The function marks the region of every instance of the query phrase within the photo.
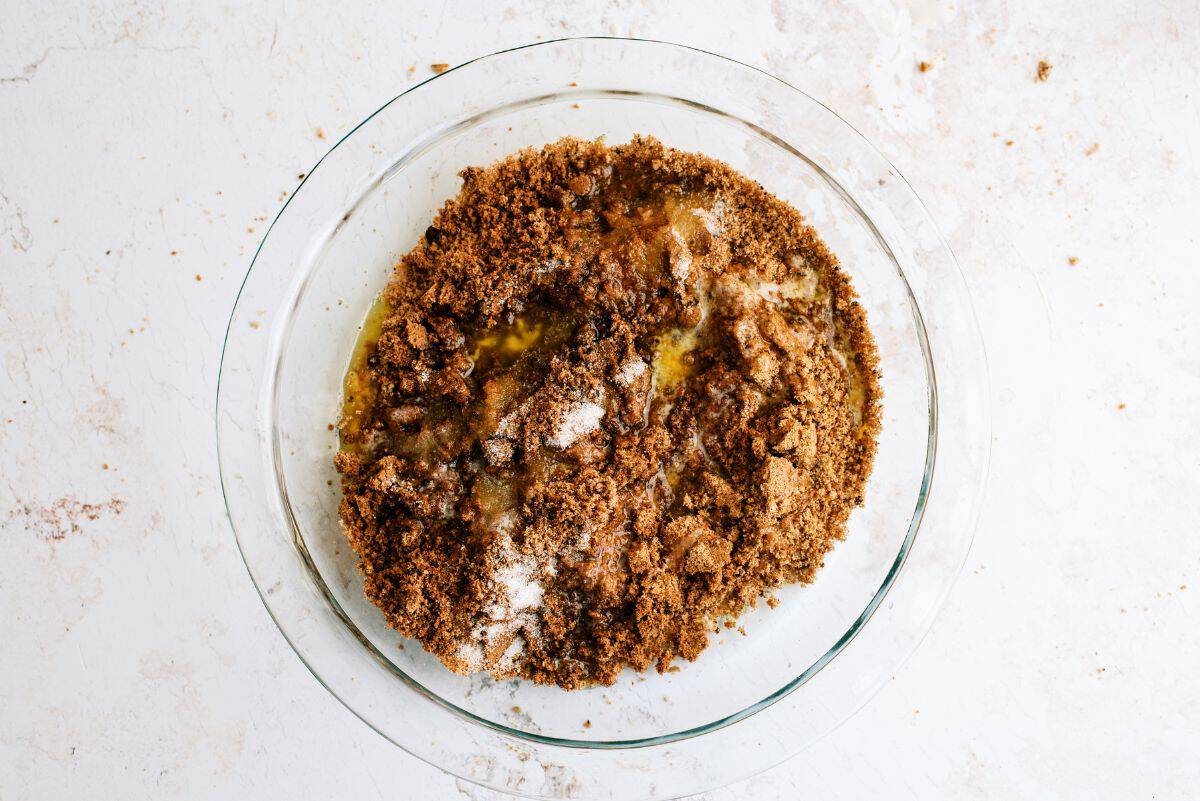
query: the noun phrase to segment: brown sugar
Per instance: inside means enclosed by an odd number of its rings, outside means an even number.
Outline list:
[[[336,465],[343,478],[342,526],[361,560],[365,591],[397,632],[416,639],[456,673],[481,671],[569,688],[612,683],[624,668],[674,670],[673,659],[696,659],[719,623],[732,619],[783,583],[811,582],[863,496],[880,422],[877,355],[862,309],[837,261],[797,211],[723,164],[639,137],[621,146],[571,139],[519,153],[489,167],[465,169],[460,194],[445,204],[417,247],[405,256],[367,323],[347,378]]]

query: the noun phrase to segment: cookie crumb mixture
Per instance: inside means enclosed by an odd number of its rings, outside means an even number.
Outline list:
[[[811,582],[863,497],[879,426],[878,357],[861,307],[837,261],[797,211],[720,162],[639,137],[622,146],[571,139],[519,153],[487,168],[466,168],[460,195],[445,204],[415,250],[404,256],[366,326],[347,378],[336,467],[343,475],[342,523],[360,559],[366,593],[400,634],[417,639],[453,671],[520,678],[567,688],[613,683],[624,668],[669,670],[675,658],[696,659],[714,632],[783,583]]]

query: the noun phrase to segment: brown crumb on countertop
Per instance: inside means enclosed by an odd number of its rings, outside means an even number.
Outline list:
[[[1079,257],[1072,256],[1068,257],[1068,261],[1069,265],[1074,266],[1078,265],[1079,261]]]
[[[431,70],[436,74],[441,74],[445,72],[449,69],[449,63],[434,63],[430,65]]]
[[[1092,156],[1098,151],[1100,147],[1099,143],[1092,143],[1084,152],[1085,156]]]
[[[84,521],[96,521],[104,514],[121,515],[125,506],[125,501],[119,497],[100,503],[82,503],[72,496],[64,496],[44,506],[26,504],[14,509],[10,514],[10,518],[24,517],[26,530],[39,532],[45,541],[62,541],[70,535],[82,533]]]
[[[927,61],[921,60],[918,65],[918,68],[921,73],[925,73],[929,71],[933,68],[933,64]]]
[[[318,140],[326,140],[326,135],[322,127],[315,127],[315,135]]]
[[[878,358],[861,306],[837,260],[797,211],[724,164],[638,136],[620,147],[570,138],[462,173],[462,191],[444,205],[416,248],[402,258],[385,292],[378,332],[348,373],[336,466],[344,481],[340,520],[360,562],[365,592],[399,633],[417,639],[449,668],[572,688],[613,683],[623,669],[673,671],[705,650],[717,621],[735,617],[782,584],[813,581],[863,496],[880,424]]]
[[[1039,60],[1036,70],[1036,76],[1035,80],[1038,82],[1043,82],[1047,81],[1050,75],[1053,65],[1045,60]]]

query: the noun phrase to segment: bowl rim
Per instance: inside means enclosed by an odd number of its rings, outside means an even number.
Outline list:
[[[300,555],[323,595],[350,631],[389,669],[421,695],[469,722],[536,744],[587,750],[624,750],[667,744],[704,735],[746,719],[794,692],[827,665],[857,636],[879,607],[898,578],[920,530],[935,471],[938,429],[937,377],[924,316],[915,294],[889,243],[852,195],[831,175],[803,153],[756,124],[716,108],[671,95],[657,95],[659,101],[682,103],[736,122],[807,163],[847,201],[896,268],[904,285],[915,320],[926,370],[929,424],[924,470],[915,507],[903,542],[879,589],[853,623],[821,657],[782,687],[743,709],[706,724],[663,735],[623,740],[586,740],[548,736],[513,728],[474,714],[430,691],[380,653],[350,620],[312,563],[288,501],[283,471],[279,467],[279,440],[276,417],[270,417],[270,444],[277,483]],[[812,101],[846,127],[899,177],[932,224],[932,217],[907,180],[883,154],[850,123],[825,104],[790,83],[762,69],[704,49],[656,39],[609,36],[579,36],[533,42],[482,55],[421,81],[390,99],[345,133],[319,158],[284,203],[259,242],[235,298],[223,340],[215,400],[221,486],[227,514],[242,560],[265,609],[296,655],[322,686],[372,729],[404,748],[359,712],[322,678],[278,619],[250,565],[229,501],[225,461],[220,444],[222,389],[226,357],[235,318],[249,279],[273,230],[298,193],[331,154],[369,122],[405,96],[430,83],[479,62],[528,49],[573,42],[606,41],[650,44],[691,51],[744,68],[770,79]],[[493,107],[419,139],[348,206],[353,209],[366,195],[416,153],[457,129],[492,115],[508,112],[522,105],[521,101]],[[947,594],[957,579],[970,548],[986,482],[990,450],[990,437],[984,439],[983,469],[974,497],[966,546],[941,598]],[[650,92],[580,90],[524,100],[525,104],[569,94],[590,97],[618,94],[656,97]],[[270,404],[277,403],[278,377],[283,354],[270,367]],[[961,271],[952,250],[938,231],[939,242],[960,277]],[[903,664],[923,639],[933,621],[931,616],[923,632],[896,666]],[[978,326],[973,307],[967,310],[978,337]],[[288,313],[283,337],[295,318]],[[987,381],[986,357],[984,353],[983,380]],[[985,410],[990,431],[990,409]],[[337,231],[326,234],[325,244]]]
[[[395,663],[359,628],[334,594],[309,552],[301,525],[294,514],[283,466],[283,436],[279,429],[280,379],[287,351],[281,348],[269,373],[270,438],[275,484],[285,514],[311,580],[350,632],[381,664],[425,698],[470,721],[505,734],[541,744],[586,749],[639,748],[670,743],[702,735],[736,723],[762,711],[798,689],[837,657],[872,617],[893,586],[919,532],[935,470],[938,431],[936,379],[925,322],[910,285],[892,250],[865,211],[835,178],[799,150],[754,123],[704,104],[672,96],[630,91],[579,90],[554,93],[497,106],[458,121],[417,142],[363,189],[360,195],[348,203],[347,217],[392,175],[444,139],[487,120],[547,102],[575,98],[634,97],[661,103],[683,104],[742,126],[797,159],[802,160],[846,202],[887,256],[903,285],[916,326],[926,379],[927,426],[923,472],[906,533],[881,583],[861,611],[826,651],[786,682],[756,701],[712,721],[663,734],[625,739],[591,739],[551,736],[510,726],[469,710],[435,692]],[[280,339],[288,340],[295,319],[294,310],[300,305],[308,289],[307,281],[299,289],[289,313],[282,322]],[[339,230],[335,228],[326,235],[312,258],[317,264]]]

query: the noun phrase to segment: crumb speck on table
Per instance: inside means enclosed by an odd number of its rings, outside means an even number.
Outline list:
[[[1083,152],[1087,156],[1092,156],[1098,151],[1100,147],[1099,143],[1093,143]]]
[[[1041,82],[1047,81],[1050,75],[1053,65],[1045,60],[1039,60],[1036,70],[1036,81]]]
[[[930,71],[933,67],[932,63],[923,60],[918,63],[918,70],[923,73]]]
[[[449,63],[438,63],[434,63],[430,65],[431,70],[436,74],[441,74],[445,72],[449,69]]]

